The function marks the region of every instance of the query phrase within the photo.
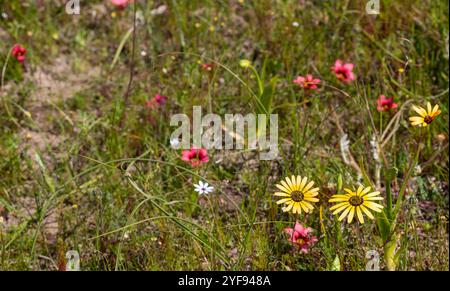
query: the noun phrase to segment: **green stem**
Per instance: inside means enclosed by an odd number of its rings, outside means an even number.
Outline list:
[[[387,216],[390,222],[392,218],[392,206],[393,208],[392,199],[392,194],[391,185],[391,181],[387,181],[386,186],[387,204]]]
[[[397,239],[395,235],[394,235],[389,242],[386,243],[384,247],[384,257],[387,269],[387,270],[391,271],[395,271],[396,269],[395,254],[395,250],[397,246]]]
[[[406,176],[404,180],[398,195],[394,212],[393,219],[395,221],[400,210],[403,198],[409,179],[411,176],[413,172],[416,165],[417,165],[420,152],[420,143],[418,143],[416,153],[414,159],[411,164],[409,168]]]
[[[256,70],[253,66],[250,66],[250,68],[253,72],[256,78],[257,78],[258,86],[260,94],[260,96],[263,94],[264,90],[264,84],[262,82],[258,72]]]

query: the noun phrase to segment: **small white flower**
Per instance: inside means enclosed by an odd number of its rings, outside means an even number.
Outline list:
[[[299,23],[295,21],[293,23],[292,21],[292,26],[295,27],[299,27]]]
[[[374,160],[377,162],[375,163],[380,163],[379,150],[378,144],[375,135],[373,135],[371,140],[370,143],[371,148]]]
[[[421,174],[422,173],[422,169],[420,165],[416,165],[416,167],[414,169],[414,175],[417,176]]]
[[[156,16],[164,14],[167,10],[168,7],[166,5],[162,5],[150,11],[150,13],[152,16]]]
[[[341,153],[343,159],[346,164],[349,164],[349,155],[348,157],[349,150],[350,140],[349,142],[348,136],[349,135],[345,134],[341,137],[340,141],[340,145]]]
[[[171,139],[170,142],[171,147],[174,149],[178,149],[178,148],[180,144],[180,143],[179,139]]]
[[[210,193],[215,189],[207,183],[203,183],[202,181],[198,181],[200,182],[196,185],[194,184],[195,189],[193,190],[196,192],[200,194],[206,194]]]

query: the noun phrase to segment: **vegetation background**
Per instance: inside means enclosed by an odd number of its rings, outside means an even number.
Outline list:
[[[237,0],[222,1],[202,0],[138,1],[120,10],[108,1],[81,1],[81,15],[68,15],[65,11],[66,1],[0,0],[0,62],[2,69],[0,99],[0,270],[64,270],[67,250],[78,250],[83,270],[364,270],[367,262],[366,252],[373,249],[382,254],[382,245],[374,222],[356,224],[336,223],[329,210],[328,198],[336,193],[340,178],[344,185],[355,185],[361,177],[361,168],[377,183],[383,193],[383,177],[370,149],[373,136],[390,137],[381,150],[389,165],[399,168],[394,197],[410,163],[418,143],[423,144],[419,164],[408,184],[405,200],[398,222],[401,238],[399,270],[448,270],[448,132],[448,93],[449,77],[448,18],[449,2],[442,0],[382,0],[379,16],[365,13],[365,1]],[[192,114],[192,105],[202,105],[205,112],[246,114],[255,111],[247,86],[257,91],[257,83],[251,72],[238,66],[241,59],[249,59],[265,79],[278,78],[273,97],[272,111],[279,115],[280,155],[275,161],[260,161],[256,151],[209,151],[210,162],[196,169],[182,161],[180,152],[170,148],[170,115],[178,113]],[[295,217],[282,211],[274,201],[275,183],[292,174],[306,175],[321,186],[320,201],[312,214]],[[283,229],[292,226],[296,219],[314,229],[319,240],[307,254],[301,254],[289,243]],[[443,112],[426,132],[411,127],[408,122],[411,104],[424,105],[426,101],[439,104]],[[348,85],[340,83],[330,70],[336,58],[355,63],[356,82]],[[291,83],[294,77],[308,73],[323,80],[318,90],[307,94]],[[397,112],[377,112],[376,101],[380,94],[394,97],[399,106]],[[22,65],[8,55],[16,42],[27,48],[26,62]],[[356,163],[348,165],[342,158],[340,142],[344,134],[348,134],[349,148]],[[192,188],[199,180],[208,181],[216,191],[200,197]],[[145,105],[158,92],[168,97],[166,105],[151,109]],[[385,130],[392,119],[396,125]],[[210,71],[201,64],[213,64]]]

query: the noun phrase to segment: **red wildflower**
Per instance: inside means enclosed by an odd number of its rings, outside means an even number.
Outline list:
[[[146,106],[149,108],[154,108],[159,105],[160,106],[161,106],[165,105],[167,101],[167,97],[162,95],[158,93],[158,94],[155,95],[151,100],[147,101]]]
[[[111,3],[117,7],[117,8],[122,9],[126,8],[127,5],[131,2],[133,1],[129,0],[110,0]]]
[[[290,235],[289,240],[291,242],[297,245],[299,248],[301,252],[306,253],[308,252],[308,248],[317,241],[316,237],[311,235],[312,229],[308,227],[308,228],[303,227],[298,221],[295,224],[294,229],[290,228],[285,228],[284,231],[285,232]]]
[[[340,60],[336,60],[336,61],[332,69],[336,76],[339,80],[345,83],[349,83],[354,80],[355,80],[355,77],[353,71],[354,65],[351,63],[344,63]]]
[[[395,109],[399,106],[395,103],[394,102],[394,97],[388,98],[387,99],[385,95],[380,95],[377,101],[377,109],[379,112],[386,111],[390,111],[391,109]]]
[[[209,161],[209,158],[207,154],[207,150],[203,148],[199,149],[191,148],[193,149],[182,151],[182,160],[188,162],[193,166],[200,166],[200,165]]]
[[[314,79],[314,77],[310,74],[309,74],[305,76],[307,77],[299,76],[292,82],[294,83],[305,89],[309,90],[313,90],[317,89],[317,85],[322,81],[319,79]]]
[[[18,62],[23,63],[25,60],[26,56],[26,50],[24,47],[19,44],[15,44],[13,47],[11,52],[13,56],[17,59]]]

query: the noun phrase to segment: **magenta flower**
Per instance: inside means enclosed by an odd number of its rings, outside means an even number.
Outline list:
[[[131,1],[132,0],[110,0],[111,3],[120,9],[124,9]]]
[[[387,99],[385,95],[380,95],[377,101],[377,110],[380,112],[385,111],[389,111],[392,109],[396,109],[398,106],[398,104],[394,103],[394,97],[388,98]]]
[[[290,228],[285,228],[284,231],[285,233],[289,234],[289,241],[294,244],[297,245],[302,253],[308,253],[308,248],[316,242],[317,242],[317,238],[316,237],[311,235],[312,229],[308,227],[308,228],[303,227],[297,220],[294,227],[294,229]]]
[[[22,63],[25,61],[26,55],[26,49],[22,46],[19,44],[15,44],[12,49],[11,54],[16,58],[18,62]]]
[[[209,161],[209,158],[207,154],[207,150],[203,148],[199,149],[191,148],[193,149],[182,151],[182,160],[187,162],[189,163],[193,166],[200,166],[200,165]]]
[[[350,63],[343,63],[341,60],[337,59],[332,69],[332,70],[335,74],[337,78],[341,81],[345,83],[349,83],[354,80],[355,80],[355,76],[353,72],[354,65]]]
[[[297,77],[293,82],[301,87],[306,90],[315,90],[317,89],[317,85],[322,81],[319,79],[314,79],[314,78],[311,74],[307,74],[306,77],[300,76]]]
[[[162,95],[158,93],[158,95],[157,93],[153,99],[155,103],[156,102],[158,105],[162,106],[165,105],[167,101],[167,97]]]
[[[146,105],[148,108],[152,108],[152,109],[156,107],[157,106],[161,106],[165,105],[167,101],[167,97],[162,95],[158,93],[151,99],[152,100],[147,101]]]

